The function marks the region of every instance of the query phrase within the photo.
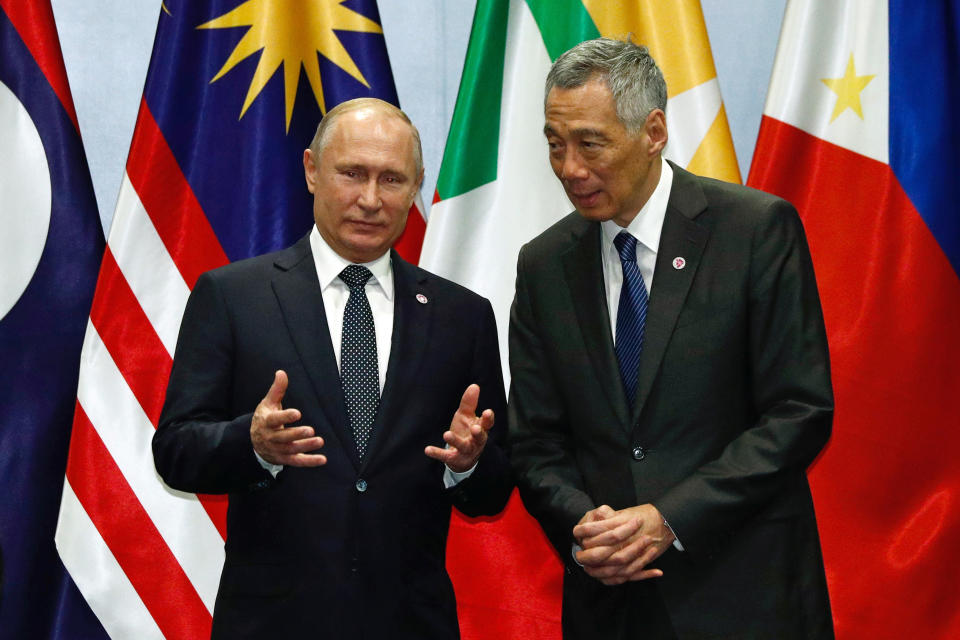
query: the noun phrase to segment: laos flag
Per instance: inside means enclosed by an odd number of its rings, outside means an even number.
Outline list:
[[[106,637],[61,564],[53,543],[76,394],[80,353],[104,242],[103,235],[49,0],[0,0],[0,639],[68,637],[93,639]]]
[[[910,2],[903,0],[789,0],[757,146],[748,183],[791,200],[801,212],[812,251],[830,342],[836,409],[832,441],[810,471],[837,635],[843,638],[960,638],[960,613],[956,593],[960,564],[960,415],[955,402],[960,394],[960,70],[960,6],[953,0]]]

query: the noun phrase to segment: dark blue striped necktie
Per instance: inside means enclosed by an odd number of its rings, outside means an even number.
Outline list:
[[[622,380],[626,394],[632,408],[635,403],[640,357],[643,345],[648,298],[644,281],[637,264],[637,239],[625,231],[621,231],[614,240],[620,258],[623,274],[623,281],[620,293],[617,315],[615,348]]]

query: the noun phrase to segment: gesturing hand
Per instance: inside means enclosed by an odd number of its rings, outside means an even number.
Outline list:
[[[573,529],[573,535],[583,549],[577,553],[577,559],[584,567],[585,572],[607,585],[621,584],[627,581],[648,579],[662,576],[662,571],[647,566],[668,549],[675,539],[673,532],[666,525],[659,511],[651,503],[616,511],[604,505],[587,513]]]
[[[293,408],[283,409],[282,400],[288,385],[288,378],[284,371],[280,370],[275,373],[274,380],[266,395],[256,408],[251,421],[250,434],[254,450],[268,463],[281,465],[311,467],[323,465],[327,460],[325,455],[305,453],[321,448],[324,444],[323,438],[314,436],[314,429],[309,426],[288,427],[284,426],[301,418],[300,411]]]
[[[454,472],[465,472],[473,467],[483,450],[487,440],[489,429],[494,425],[494,412],[487,408],[478,419],[476,412],[480,390],[479,385],[471,384],[465,391],[461,399],[459,407],[453,417],[450,428],[442,437],[449,447],[443,448],[428,445],[425,449],[425,455],[441,461]]]

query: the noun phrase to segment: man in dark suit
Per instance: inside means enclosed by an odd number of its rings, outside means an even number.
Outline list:
[[[522,497],[564,561],[563,626],[566,638],[830,638],[833,630],[813,506],[805,471],[829,438],[833,408],[826,339],[813,270],[801,223],[790,203],[760,192],[693,175],[661,159],[666,140],[666,85],[645,47],[600,38],[577,46],[558,58],[546,80],[545,129],[552,167],[577,209],[521,249],[510,329],[510,450]]]
[[[193,291],[185,312],[163,413],[152,445],[158,472],[172,488],[193,492],[230,493],[224,566],[213,618],[214,638],[456,638],[459,634],[453,590],[445,568],[445,549],[451,504],[469,515],[494,514],[504,507],[513,486],[509,466],[498,442],[506,433],[502,426],[488,433],[496,416],[506,415],[494,317],[489,303],[475,294],[405,262],[390,248],[405,226],[407,212],[424,176],[418,134],[404,113],[381,100],[361,99],[339,105],[326,115],[303,159],[308,189],[314,196],[315,229],[285,251],[235,263],[202,275]],[[477,405],[489,408],[477,417]]]

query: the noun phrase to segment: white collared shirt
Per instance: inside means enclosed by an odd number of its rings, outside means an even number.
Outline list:
[[[338,369],[340,369],[342,332],[344,310],[349,296],[349,287],[338,277],[344,268],[352,264],[329,247],[314,224],[309,239],[312,253],[321,289],[326,317]],[[383,392],[391,347],[394,315],[394,281],[390,252],[388,251],[374,261],[361,264],[371,270],[372,276],[364,288],[372,311],[375,328],[380,391]]]
[[[637,263],[649,296],[652,286],[659,242],[672,185],[673,171],[667,162],[661,158],[661,173],[659,181],[650,197],[630,223],[626,230],[637,239]],[[612,334],[616,340],[616,322],[623,277],[622,267],[618,252],[613,242],[615,237],[624,229],[611,219],[601,223],[601,255],[605,289]]]

